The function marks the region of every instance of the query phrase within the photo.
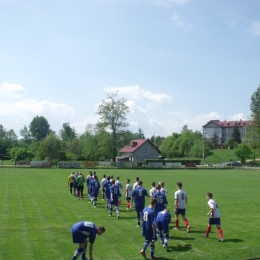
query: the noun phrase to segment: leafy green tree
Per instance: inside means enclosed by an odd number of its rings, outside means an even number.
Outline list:
[[[145,136],[143,131],[140,127],[138,130],[138,136],[139,134],[138,139],[145,139]]]
[[[34,154],[26,149],[27,148],[19,147],[15,147],[10,149],[9,148],[9,153],[13,161],[26,160],[30,161],[34,156]]]
[[[112,158],[114,162],[117,155],[117,151],[120,148],[117,141],[120,135],[124,133],[129,125],[126,116],[129,111],[129,107],[125,104],[127,100],[124,98],[119,98],[117,93],[109,93],[106,100],[103,100],[101,104],[99,105],[97,113],[100,118],[97,124],[98,129],[104,132],[105,131],[111,133],[112,140],[111,144],[112,152]]]
[[[251,148],[244,143],[240,143],[242,144],[238,144],[234,151],[235,155],[241,160],[241,163],[245,163],[246,161],[246,159],[250,158],[251,154],[252,156],[252,152]]]
[[[234,142],[239,143],[237,144],[241,143],[241,139],[239,129],[237,123],[236,123],[232,131],[231,138],[233,141]]]
[[[78,159],[82,158],[83,145],[81,141],[80,143],[80,140],[76,138],[72,139],[68,141],[67,149],[70,153],[74,155],[74,159]]]
[[[71,127],[69,123],[67,122],[68,123],[63,123],[62,128],[62,130],[60,130],[60,135],[62,140],[66,142],[66,141],[71,140],[75,138],[76,138],[76,133],[75,129]]]
[[[19,132],[22,137],[23,137],[23,141],[26,143],[30,143],[31,141],[31,134],[29,130],[25,125]]]
[[[252,126],[253,125],[249,125],[245,127],[245,143],[251,147],[253,151],[253,161],[257,160],[256,159],[256,152],[257,148],[259,148],[260,144],[259,146],[260,140],[259,141],[260,136],[257,133],[257,129]]]
[[[29,126],[30,132],[32,137],[36,139],[38,141],[43,140],[50,132],[50,126],[46,118],[42,116],[38,116],[34,117]]]
[[[18,138],[13,129],[7,130],[2,126],[4,125],[0,125],[0,154],[6,154],[8,149],[12,148],[18,145]]]
[[[60,160],[64,159],[65,155],[64,146],[63,148],[62,142],[59,137],[54,132],[50,132],[47,137],[43,140],[41,141],[40,146],[40,153],[41,159],[45,159],[46,158],[52,162],[55,160],[53,159]]]

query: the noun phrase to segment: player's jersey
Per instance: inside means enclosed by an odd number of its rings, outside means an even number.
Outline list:
[[[150,208],[151,207],[147,207],[143,209],[142,214],[142,221],[143,219],[142,226],[142,235],[146,237],[152,237],[153,235],[153,229],[152,227],[155,223],[155,218],[154,209]]]
[[[118,179],[115,183],[116,186],[118,186],[120,194],[122,194],[122,190],[123,186],[121,181],[119,180]]]
[[[89,175],[86,179],[86,183],[88,188],[90,188],[91,187],[91,183],[95,180],[90,176]]]
[[[167,197],[168,193],[167,189],[163,188],[162,187],[160,191]]]
[[[101,181],[101,185],[102,189],[105,183],[106,181],[107,183],[107,179],[105,178],[104,177]]]
[[[104,187],[103,188],[105,193],[106,199],[110,199],[110,188],[112,185],[113,184],[109,181],[107,181],[104,185]]]
[[[130,184],[126,184],[126,197],[131,197],[132,195],[132,185]]]
[[[77,188],[77,179],[78,175],[76,174],[74,174],[73,179],[73,187],[76,188]]]
[[[208,199],[208,204],[211,209],[213,208],[214,210],[210,216],[212,218],[220,218],[220,213],[217,202],[212,199],[210,199],[209,201]]]
[[[110,187],[110,193],[113,199],[113,201],[118,201],[119,196],[120,194],[119,187],[115,185],[114,185]]]
[[[157,192],[153,194],[153,198],[156,198],[157,200],[157,202],[155,208],[155,216],[157,216],[158,212],[163,211],[166,207],[167,203],[168,204],[167,200],[165,196],[162,192]]]
[[[144,207],[145,205],[145,196],[149,196],[146,189],[141,186],[137,186],[132,192],[132,196],[134,199],[135,208],[136,207]]]
[[[138,186],[138,182],[135,182],[133,185],[133,190]]]
[[[73,183],[74,179],[73,177],[75,176],[72,174],[68,177],[68,183]]]
[[[89,238],[89,242],[92,244],[94,243],[96,236],[97,232],[97,228],[95,224],[91,222],[86,221],[84,222],[79,222],[74,225],[71,230],[73,231],[77,231],[81,233]]]
[[[185,209],[186,208],[186,204],[187,196],[186,192],[182,190],[179,190],[175,192],[175,201],[176,199],[178,204],[177,208],[181,209]]]
[[[159,223],[163,223],[170,224],[171,220],[171,216],[170,212],[166,211],[161,211],[157,214],[156,221],[157,226]]]
[[[150,196],[152,197],[155,192],[157,191],[155,187],[153,187],[150,191]]]
[[[83,176],[81,175],[79,175],[76,180],[77,184],[77,186],[84,186],[85,180]]]
[[[92,192],[92,194],[97,195],[98,195],[100,187],[100,185],[99,181],[94,179],[91,184]]]

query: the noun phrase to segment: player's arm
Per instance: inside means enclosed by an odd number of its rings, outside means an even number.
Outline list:
[[[153,237],[156,237],[156,227],[154,222],[152,225],[153,235]]]
[[[207,214],[207,216],[211,216],[210,215],[214,216],[214,207],[210,207],[210,210]]]
[[[89,247],[89,260],[93,260],[92,251],[93,253],[93,244],[89,243],[90,244]]]
[[[177,208],[179,203],[178,202],[178,197],[175,197],[175,208]]]

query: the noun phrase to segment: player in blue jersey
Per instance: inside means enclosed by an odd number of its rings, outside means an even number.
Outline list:
[[[157,259],[154,255],[155,248],[155,244],[153,243],[157,240],[156,231],[155,218],[154,209],[156,205],[157,201],[155,198],[152,198],[149,206],[143,209],[142,214],[142,234],[145,238],[145,241],[142,249],[140,252],[143,257],[146,257],[146,252],[145,252],[149,244],[150,244],[150,259],[153,260]]]
[[[107,177],[107,183],[106,181],[103,187],[105,195],[106,203],[106,207],[104,208],[108,209],[109,208],[111,203],[110,202],[110,195],[111,197],[110,192],[110,188],[112,185],[112,183],[110,181],[110,176]]]
[[[161,187],[158,183],[158,185],[156,185],[156,192],[154,192],[152,197],[157,199],[157,202],[155,208],[155,218],[159,212],[164,210],[166,207],[168,203],[168,202],[165,195],[161,192]]]
[[[115,180],[112,180],[112,186],[110,188],[110,198],[111,202],[109,210],[110,211],[109,216],[112,216],[112,206],[115,206],[116,211],[117,215],[117,219],[119,219],[120,215],[119,208],[118,209],[119,204],[118,201],[119,203],[119,198],[120,192],[119,188],[116,184],[115,186]]]
[[[138,181],[138,185],[137,186],[132,192],[132,202],[134,201],[136,212],[137,223],[137,227],[140,227],[140,222],[141,214],[145,206],[145,196],[150,197],[147,192],[147,190],[143,187],[142,186],[143,182],[142,181]]]
[[[97,197],[99,193],[100,188],[100,184],[98,180],[98,178],[95,174],[94,176],[94,180],[91,183],[91,187],[93,202],[93,207],[96,208],[97,201]]]
[[[91,185],[94,179],[93,178],[93,174],[90,170],[89,174],[86,179],[86,183],[88,191],[88,196],[90,203],[92,200],[92,189],[91,191],[92,186]]]
[[[86,255],[87,245],[88,241],[90,243],[89,250],[89,260],[93,260],[92,251],[93,253],[93,245],[95,241],[96,235],[101,235],[105,232],[105,228],[102,226],[97,227],[94,223],[86,221],[84,222],[79,222],[77,223],[71,228],[72,236],[73,243],[77,243],[79,244],[79,248],[75,251],[74,256],[70,259],[72,260],[76,260],[81,254],[82,260],[87,260]]]
[[[171,215],[168,209],[165,208],[162,212],[161,210],[157,215],[156,220],[156,225],[157,229],[159,232],[159,236],[161,240],[163,247],[165,247],[167,250],[168,251],[169,230],[169,225],[171,221]]]

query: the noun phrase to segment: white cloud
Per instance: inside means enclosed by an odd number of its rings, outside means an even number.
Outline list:
[[[78,134],[81,134],[85,132],[86,128],[87,125],[90,124],[96,124],[98,120],[98,116],[96,114],[92,114],[94,115],[91,115],[87,117],[82,120],[81,120],[73,125],[73,126]]]
[[[229,117],[229,120],[232,121],[249,120],[248,119],[243,113],[240,113]]]
[[[154,107],[154,106],[163,104],[166,102],[170,102],[171,100],[171,96],[161,93],[153,93],[149,91],[147,91],[139,87],[139,85],[135,85],[137,86],[114,87],[107,87],[103,90],[106,92],[118,92],[119,96],[127,97],[127,99],[131,100],[131,99],[144,102],[146,103],[147,107]]]
[[[187,31],[191,29],[193,27],[191,23],[190,25],[190,23],[185,21],[175,12],[173,12],[171,19],[171,20],[175,26],[183,29]]]
[[[260,21],[254,21],[251,25],[251,29],[248,31],[250,32],[255,36],[260,36]]]
[[[23,87],[19,84],[15,84],[6,82],[2,84],[0,84],[0,96],[6,96],[12,98],[21,98],[26,92]]]

